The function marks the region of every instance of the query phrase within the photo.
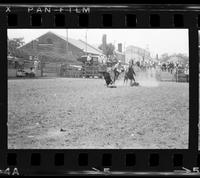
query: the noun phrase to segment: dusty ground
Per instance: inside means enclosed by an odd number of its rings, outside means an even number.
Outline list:
[[[138,87],[120,86],[116,88],[106,88],[104,85],[105,81],[102,79],[80,79],[58,78],[51,79],[32,79],[8,80],[8,143],[9,149],[61,149],[67,149],[90,148],[98,149],[109,148],[126,149],[130,148],[135,149],[174,149],[172,148],[184,149],[188,149],[189,103],[189,83],[162,82],[153,87],[143,86]],[[61,128],[65,131],[60,132]]]

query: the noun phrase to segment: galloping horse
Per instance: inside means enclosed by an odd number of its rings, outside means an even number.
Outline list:
[[[135,84],[136,82],[134,76],[135,75],[136,77],[136,75],[133,68],[133,64],[131,64],[131,66],[130,64],[128,68],[125,72],[124,79],[124,84],[126,81],[126,84],[129,78],[130,82],[130,86],[134,85],[133,84],[132,82],[133,80]]]
[[[111,84],[115,84],[115,82],[119,77],[120,74],[124,72],[124,83],[128,81],[129,80],[130,80],[130,84],[131,86],[135,85],[139,85],[138,84],[135,80],[134,75],[136,76],[136,75],[133,68],[133,61],[130,62],[132,63],[130,63],[128,68],[126,69],[120,64],[119,64],[120,62],[116,64],[113,68],[107,69],[107,71],[103,72],[102,73],[104,78],[106,82],[107,87]],[[131,82],[134,81],[134,83]],[[111,77],[112,76],[114,77]]]

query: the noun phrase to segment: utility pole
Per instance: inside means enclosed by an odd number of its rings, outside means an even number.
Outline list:
[[[86,43],[86,56],[87,54],[87,30],[86,28],[86,33],[85,37]]]
[[[42,59],[42,55],[40,58],[39,46],[38,42],[39,44],[39,39],[37,39],[32,42],[35,43],[33,42],[37,43],[35,45],[35,51],[37,55],[37,58],[40,63],[41,77],[43,77],[43,73],[44,63]]]
[[[128,62],[126,60],[126,45],[125,41],[123,47],[124,59],[124,63]]]
[[[34,40],[36,45],[35,46],[35,51],[37,54],[38,61],[40,62],[41,77],[43,77],[43,70],[45,66],[45,58],[43,56],[42,51],[42,49],[40,53],[39,51],[39,47],[41,46],[45,47],[43,46],[49,46],[53,47],[53,44],[49,44],[43,43],[45,44],[39,43],[39,39],[35,39],[37,40]]]
[[[68,55],[69,48],[68,43],[68,29],[66,29],[66,54]]]
[[[131,61],[133,57],[133,48],[131,48]]]

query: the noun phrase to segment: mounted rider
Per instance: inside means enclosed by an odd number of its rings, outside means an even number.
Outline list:
[[[118,79],[119,74],[124,71],[124,68],[120,60],[114,65],[113,72],[114,70],[114,77],[115,75],[114,82],[117,78]]]
[[[130,85],[132,85],[132,81],[133,79],[134,83],[136,82],[134,76],[136,76],[136,74],[134,70],[134,64],[133,60],[130,60],[129,63],[127,74],[127,76],[131,81]]]

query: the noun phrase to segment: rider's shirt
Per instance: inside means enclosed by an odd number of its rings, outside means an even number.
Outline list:
[[[119,72],[121,72],[122,66],[122,65],[118,63],[114,66],[114,70],[115,69]]]

